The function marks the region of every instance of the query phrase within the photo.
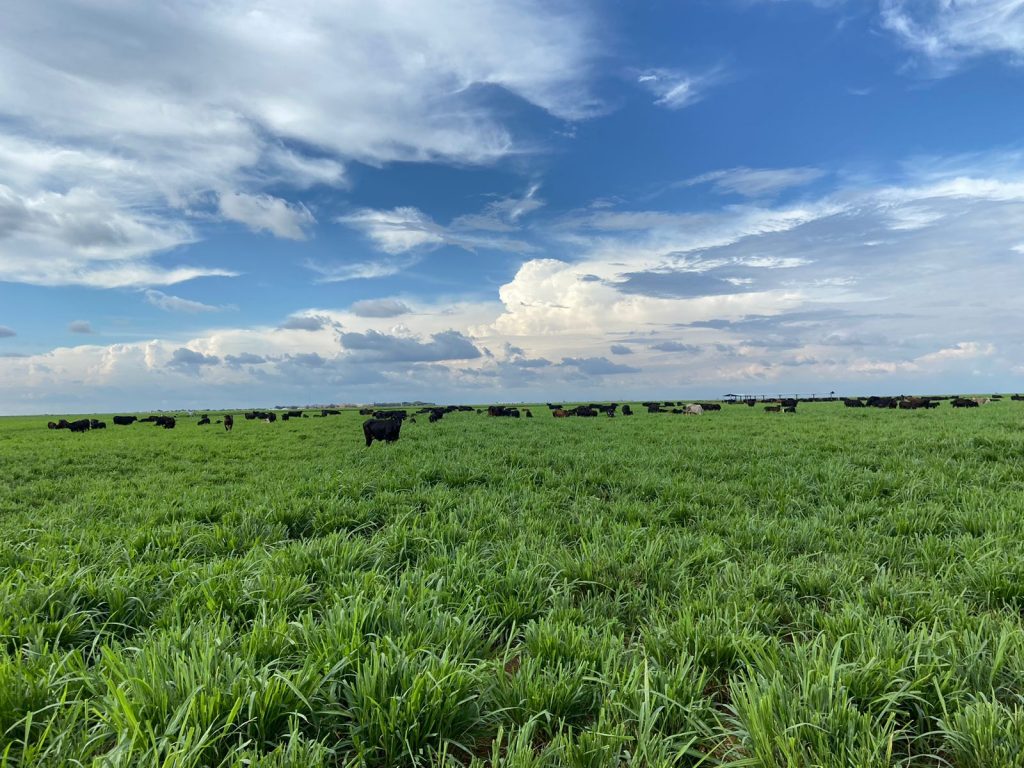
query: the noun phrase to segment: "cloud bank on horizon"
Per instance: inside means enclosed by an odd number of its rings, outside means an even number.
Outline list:
[[[11,9],[0,29],[0,413],[413,399],[469,401],[719,395],[726,392],[813,392],[986,391],[1022,389],[1024,259],[1024,98],[1024,0],[817,0],[662,5],[525,0],[359,3],[268,0],[258,5],[170,0],[155,7],[43,0]]]

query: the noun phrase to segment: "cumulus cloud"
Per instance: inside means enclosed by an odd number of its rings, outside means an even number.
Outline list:
[[[293,315],[285,320],[278,328],[284,330],[319,331],[334,324],[331,318],[325,315]]]
[[[383,318],[394,317],[410,313],[412,310],[403,302],[398,300],[382,298],[383,299],[371,299],[356,301],[351,305],[350,310],[356,317],[371,318]]]
[[[215,306],[169,294],[153,289],[148,289],[144,294],[147,302],[152,305],[167,312],[178,312],[191,314],[220,311],[221,307]]]
[[[90,322],[82,320],[78,320],[71,322],[68,326],[68,332],[76,334],[94,334],[95,332]]]
[[[261,365],[266,363],[267,359],[261,355],[245,352],[235,355],[229,354],[224,356],[224,360],[226,364],[232,367],[239,367],[245,365]]]
[[[218,365],[220,362],[220,358],[213,355],[207,355],[185,347],[180,347],[173,352],[170,360],[166,366],[182,372],[194,374],[198,372],[201,367]]]
[[[457,331],[450,330],[432,334],[430,342],[424,342],[414,337],[398,336],[371,330],[365,333],[341,333],[340,338],[342,346],[355,354],[358,359],[385,362],[431,362],[451,360],[467,360],[479,358],[483,355],[468,337]]]
[[[307,229],[316,222],[311,212],[302,203],[291,203],[280,198],[264,194],[257,195],[234,192],[220,195],[219,204],[221,215],[227,219],[245,224],[249,229],[256,232],[263,231],[269,232],[279,237],[294,240],[304,240],[307,236]]]

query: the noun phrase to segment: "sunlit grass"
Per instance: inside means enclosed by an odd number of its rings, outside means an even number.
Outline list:
[[[84,434],[47,431],[45,418],[0,419],[0,766],[414,766],[419,765],[598,766],[1024,766],[1024,405],[1005,401],[969,411],[873,411],[816,403],[784,417],[738,406],[693,419],[670,415],[555,420],[540,406],[529,421],[460,414],[404,427],[398,444],[364,447],[357,414],[265,424],[240,420],[231,434],[183,418],[172,432],[140,424]]]

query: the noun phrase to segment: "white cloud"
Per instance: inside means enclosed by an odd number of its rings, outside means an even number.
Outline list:
[[[637,76],[637,83],[656,96],[655,104],[673,110],[690,106],[703,98],[707,90],[722,79],[722,74],[718,69],[700,74],[694,74],[668,69],[650,69],[642,72]]]
[[[445,242],[441,228],[428,216],[415,207],[398,207],[391,210],[381,210],[363,209],[339,218],[341,222],[364,233],[378,249],[389,254],[399,254],[424,245],[437,245]]]
[[[717,191],[725,193],[736,193],[748,197],[757,197],[770,196],[785,189],[809,184],[823,177],[825,172],[817,168],[806,167],[773,169],[754,169],[742,167],[711,172],[681,182],[680,186],[689,186],[711,182]]]
[[[383,299],[369,299],[357,301],[352,304],[349,311],[359,317],[370,318],[381,318],[394,317],[410,313],[412,311],[407,304],[399,300],[382,298]]]
[[[345,184],[344,164],[353,159],[375,164],[406,160],[487,163],[528,148],[509,132],[488,94],[503,89],[563,120],[583,119],[602,109],[588,91],[596,35],[585,3],[566,10],[537,0],[455,0],[440,6],[405,0],[369,6],[356,1],[271,0],[246,8],[228,0],[199,4],[176,0],[152,6],[55,1],[7,8],[0,30],[0,103],[7,118],[0,130],[0,161],[6,186],[0,193],[0,220],[18,223],[0,242],[0,280],[56,285],[164,285],[198,276],[228,274],[212,265],[170,266],[150,258],[199,238],[190,221],[211,212],[282,237],[299,239],[313,221],[308,210],[266,191]]]
[[[176,296],[167,294],[154,289],[145,291],[146,302],[167,312],[198,313],[221,311],[221,307],[210,305]]]
[[[969,342],[959,342],[951,346],[920,356],[913,361],[919,365],[944,364],[949,362],[991,356],[996,352],[995,346],[989,343]]]
[[[294,204],[280,198],[262,194],[256,195],[234,192],[219,195],[219,204],[221,215],[227,219],[245,224],[252,231],[266,231],[282,238],[297,240],[306,239],[308,227],[316,222],[312,214],[301,202]]]
[[[38,412],[43,406],[82,396],[82,410],[96,410],[101,402],[124,406],[124,391],[143,393],[137,407],[198,402],[251,403],[256,391],[271,401],[418,399],[479,402],[496,399],[657,397],[668,391],[704,398],[730,391],[843,391],[853,394],[1011,389],[1024,352],[1016,310],[1024,266],[1018,251],[1024,226],[1024,171],[1004,156],[975,161],[916,162],[902,184],[841,186],[829,194],[793,205],[762,202],[696,212],[622,209],[613,205],[564,216],[537,229],[547,249],[562,259],[528,258],[499,290],[497,300],[365,299],[341,310],[310,306],[295,310],[293,327],[211,328],[190,338],[163,338],[137,344],[85,345],[0,361],[0,409]],[[914,227],[904,224],[922,211]]]
[[[881,0],[882,24],[901,39],[908,47],[926,57],[940,74],[949,72],[965,60],[985,55],[996,54],[1007,56],[1017,64],[1024,60],[1024,2],[1019,0]]]

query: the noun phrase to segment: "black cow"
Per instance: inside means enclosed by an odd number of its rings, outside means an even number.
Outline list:
[[[622,414],[625,416],[632,416],[633,412],[629,404],[622,405]]]
[[[285,416],[286,415],[291,418],[300,418],[304,415],[302,410],[291,410],[286,412]]]
[[[784,407],[783,408],[783,412],[795,414],[797,412],[796,407],[797,406],[786,406]]]
[[[160,416],[155,418],[154,424],[165,429],[174,429],[176,425],[176,420],[174,417],[166,416]]]
[[[204,415],[197,423],[198,426],[209,425],[212,423],[208,415]]]
[[[391,443],[399,440],[402,420],[389,418],[383,419],[371,418],[363,422],[363,431],[367,448],[376,440]]]
[[[428,419],[429,423],[433,423],[439,421],[443,418],[444,414],[443,409],[434,409],[429,411],[429,415]]]
[[[1024,395],[1018,394],[1014,394],[1009,398],[1013,401],[1024,401]]]
[[[69,423],[67,428],[72,432],[83,432],[88,431],[91,427],[91,423],[89,419],[82,419]]]
[[[90,422],[90,429],[106,429],[106,423],[102,421],[93,418]]]
[[[722,406],[718,403],[699,403],[705,412],[710,411],[720,411]]]
[[[59,429],[58,424],[55,422],[52,421],[48,422],[47,427],[50,430],[54,430]]]
[[[233,415],[229,414],[224,416],[224,420],[223,421],[225,430],[230,432],[233,428]]]
[[[587,406],[578,406],[574,411],[575,415],[581,417],[595,417],[598,415],[598,411],[591,407]]]
[[[844,406],[848,408],[861,408],[865,407],[865,403],[858,399],[843,399]]]
[[[155,423],[160,417],[153,415],[144,418],[138,419],[139,423]]]
[[[520,413],[518,409],[505,406],[496,406],[489,406],[487,410],[489,416],[496,417],[507,417],[520,418]]]
[[[965,398],[955,398],[951,404],[953,408],[975,408],[980,406],[975,400]]]
[[[137,416],[113,416],[113,423],[116,425],[130,425],[137,421]]]
[[[532,412],[528,409],[526,409],[525,412],[525,417],[528,418],[533,418],[533,416]]]

